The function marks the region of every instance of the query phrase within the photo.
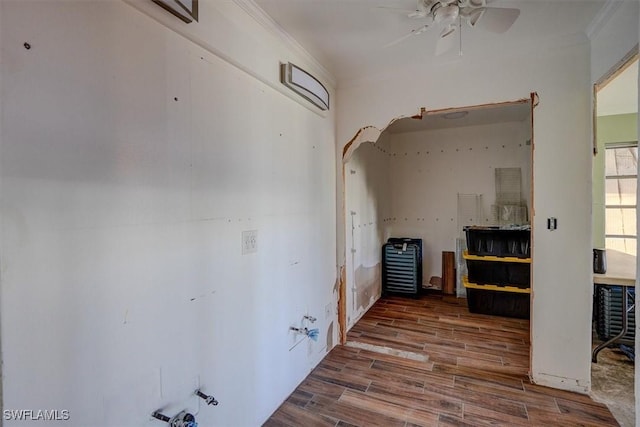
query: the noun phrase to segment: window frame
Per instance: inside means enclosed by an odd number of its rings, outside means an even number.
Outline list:
[[[636,195],[636,205],[624,204],[609,204],[605,202],[605,248],[606,246],[607,239],[634,239],[637,243],[638,237],[637,224],[636,227],[636,235],[626,234],[608,234],[606,231],[606,213],[607,209],[634,209],[637,216],[638,202]],[[605,154],[609,149],[632,148],[636,148],[640,150],[638,146],[638,141],[629,141],[625,142],[610,143],[605,145]],[[629,179],[637,179],[638,175],[636,168],[636,174],[612,175],[607,175],[606,164],[605,166],[604,175],[605,182],[610,179],[612,180]],[[637,157],[636,162],[637,164]]]

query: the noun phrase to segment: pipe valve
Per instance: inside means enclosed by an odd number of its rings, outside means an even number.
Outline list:
[[[216,406],[220,403],[211,395],[207,395],[203,393],[199,388],[198,390],[194,391],[196,395],[204,400],[205,400],[206,404]]]
[[[159,411],[155,411],[151,416],[161,421],[167,422],[170,427],[197,427],[198,425],[195,419],[195,416],[183,410],[172,418],[170,418]]]

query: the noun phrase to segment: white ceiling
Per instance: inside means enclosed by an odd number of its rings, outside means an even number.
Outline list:
[[[457,49],[439,57],[435,57],[435,48],[439,30],[432,27],[422,34],[408,38],[401,43],[388,47],[382,47],[426,23],[424,19],[412,19],[403,14],[376,8],[380,5],[412,10],[416,7],[416,0],[254,0],[258,5],[283,29],[299,43],[313,56],[340,82],[359,79],[368,74],[389,72],[399,64],[427,61],[431,63],[450,61],[458,55]],[[504,34],[496,34],[463,26],[462,37],[462,50],[465,58],[481,57],[484,51],[498,49],[502,52],[526,52],[532,48],[552,48],[556,45],[586,41],[586,30],[604,5],[606,0],[488,0],[488,6],[499,8],[518,8],[521,12],[513,26]]]
[[[597,116],[603,116],[621,114],[634,113],[638,113],[638,62],[637,60],[597,93]]]
[[[403,118],[395,121],[387,127],[385,131],[392,134],[459,127],[485,125],[490,124],[514,122],[521,122],[531,118],[531,102],[523,102],[521,103],[511,103],[474,107],[467,109],[459,109],[423,114],[421,118]],[[467,113],[458,118],[454,115],[452,118],[450,114],[457,114],[457,112]]]

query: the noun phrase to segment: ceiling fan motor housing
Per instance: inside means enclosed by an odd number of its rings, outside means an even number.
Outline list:
[[[421,27],[414,29],[409,33],[385,46],[393,45],[411,36],[424,33],[436,23],[440,28],[440,34],[439,41],[436,47],[436,56],[449,50],[452,46],[453,34],[459,34],[459,44],[460,54],[462,54],[462,24],[466,23],[470,28],[475,28],[481,19],[483,23],[482,29],[497,34],[501,34],[509,30],[520,14],[520,10],[516,8],[486,7],[487,0],[416,0],[416,10],[408,13],[408,18],[424,18],[429,21]],[[485,15],[491,15],[491,19],[482,19]]]
[[[437,8],[454,5],[460,8],[477,8],[486,7],[486,0],[417,0],[418,5],[418,9],[423,10],[430,10],[434,13]]]

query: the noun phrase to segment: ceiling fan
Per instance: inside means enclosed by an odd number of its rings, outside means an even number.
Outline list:
[[[433,26],[441,28],[435,55],[439,55],[452,48],[456,40],[460,40],[460,55],[462,51],[461,44],[461,34],[462,24],[466,23],[470,28],[479,28],[496,33],[504,33],[511,27],[520,14],[520,10],[515,8],[504,8],[486,7],[487,0],[417,0],[416,10],[406,10],[382,6],[378,8],[401,12],[413,19],[423,19],[427,20],[426,24],[414,29],[409,33],[385,45],[387,47],[397,44],[410,37],[424,33]]]

